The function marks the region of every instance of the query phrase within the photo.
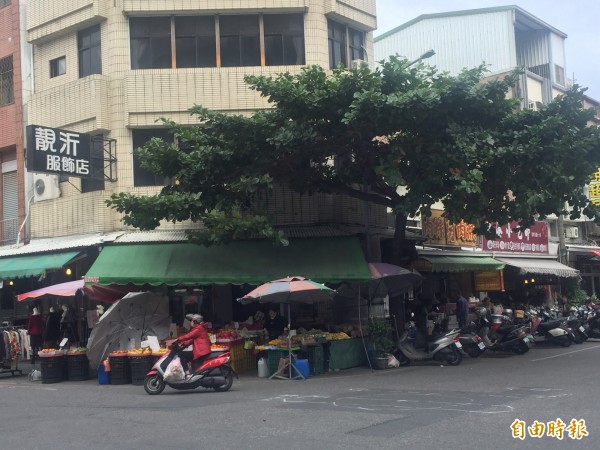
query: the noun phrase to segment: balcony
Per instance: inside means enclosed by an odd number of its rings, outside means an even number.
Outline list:
[[[33,96],[28,104],[29,124],[34,124],[57,128],[65,128],[72,124],[78,124],[72,131],[87,132],[99,132],[109,130],[110,110],[110,86],[109,77],[102,75],[92,75],[42,92]]]
[[[80,29],[100,22],[108,17],[108,2],[104,0],[55,0],[51,2],[51,8],[47,2],[36,1],[34,2],[28,2],[26,23],[27,29],[27,40],[32,43],[39,43],[44,41],[69,32],[75,29]]]

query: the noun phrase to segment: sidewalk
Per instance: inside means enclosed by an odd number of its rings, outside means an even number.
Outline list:
[[[340,370],[331,371],[315,376],[311,376],[308,380],[316,382],[349,377],[381,375],[394,373],[397,369],[379,370],[372,370],[367,366],[363,366]],[[29,374],[33,369],[40,370],[40,363],[36,361],[35,366],[28,361],[19,362],[18,370],[22,370],[23,376],[11,376],[8,374],[0,374],[0,383],[15,384],[21,385],[26,384],[37,385],[41,384],[41,380],[33,382],[29,380]],[[238,374],[239,380],[245,383],[275,383],[282,380],[271,380],[268,378],[258,378],[258,370],[254,370],[240,374]],[[45,384],[44,386],[62,385],[85,386],[100,386],[96,376],[92,376],[90,379],[83,381],[70,381],[66,380],[59,383]],[[117,385],[120,386],[129,386],[127,385]]]

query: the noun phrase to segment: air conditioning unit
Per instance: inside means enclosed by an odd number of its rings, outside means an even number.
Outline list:
[[[579,231],[578,227],[566,227],[565,230],[565,237],[570,238],[578,238],[579,236]]]
[[[362,66],[364,65],[365,66],[369,64],[365,61],[360,59],[356,59],[351,61],[351,68],[354,69],[358,69]]]
[[[34,201],[37,202],[56,198],[60,197],[59,178],[57,175],[51,175],[40,173],[33,173],[34,193]]]

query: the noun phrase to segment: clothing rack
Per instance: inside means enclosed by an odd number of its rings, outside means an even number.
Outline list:
[[[18,356],[13,360],[8,351],[5,356],[0,360],[0,375],[10,373],[12,376],[23,375],[22,370],[18,368],[19,357]],[[2,339],[0,345],[7,346],[10,344],[5,342],[5,331],[16,332],[17,329],[11,325],[5,326],[0,326],[0,331]]]

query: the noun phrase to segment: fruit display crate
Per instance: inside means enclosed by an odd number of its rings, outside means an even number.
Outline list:
[[[325,373],[328,369],[326,364],[325,355],[325,351],[323,345],[319,344],[315,345],[306,346],[306,356],[308,360],[310,368],[310,375],[319,375]]]
[[[229,344],[229,349],[231,356],[231,365],[234,370],[238,373],[242,373],[250,371],[256,369],[256,357],[252,350],[246,350],[244,347],[244,341],[242,340],[237,342],[233,342]]]

